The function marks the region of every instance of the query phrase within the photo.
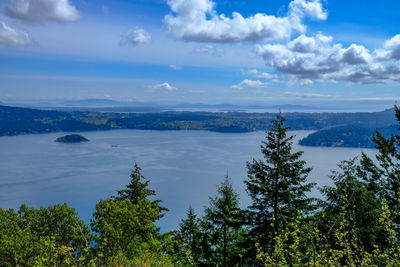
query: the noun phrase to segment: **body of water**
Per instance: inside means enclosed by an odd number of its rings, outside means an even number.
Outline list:
[[[216,185],[222,181],[227,173],[231,177],[234,187],[240,195],[243,208],[250,203],[243,181],[247,178],[246,161],[261,157],[260,144],[265,137],[265,132],[239,133],[220,133],[201,131],[163,131],[117,130],[113,131],[85,132],[79,134],[89,138],[90,142],[75,144],[68,144],[53,142],[57,138],[67,133],[56,133],[37,135],[26,135],[10,137],[0,137],[0,207],[17,209],[23,203],[36,207],[65,202],[76,209],[81,217],[88,223],[98,201],[116,194],[116,190],[123,188],[130,180],[129,175],[135,160],[143,170],[143,175],[151,180],[150,187],[157,191],[157,196],[170,211],[157,223],[164,231],[176,229],[180,219],[184,218],[187,208],[191,206],[201,214],[210,197],[216,194]],[[296,145],[299,139],[308,135],[311,131],[292,131],[295,136],[293,151],[304,150],[303,158],[313,170],[309,178],[309,182],[317,182],[318,186],[330,184],[329,174],[339,161],[360,155],[362,151],[372,156],[376,151],[370,149],[307,147]],[[312,194],[320,196],[316,189]]]

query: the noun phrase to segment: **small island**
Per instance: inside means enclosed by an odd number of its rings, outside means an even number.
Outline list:
[[[76,134],[70,134],[72,135],[68,135],[61,137],[57,138],[55,141],[55,142],[68,143],[78,143],[90,141],[88,139],[80,135]]]

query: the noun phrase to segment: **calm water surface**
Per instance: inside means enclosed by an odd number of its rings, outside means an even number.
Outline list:
[[[76,209],[81,217],[88,223],[95,208],[96,202],[115,194],[116,190],[120,189],[129,182],[129,175],[135,159],[142,168],[144,176],[151,180],[151,187],[157,191],[157,195],[170,210],[158,224],[165,231],[175,229],[190,205],[199,213],[203,212],[203,207],[208,204],[209,197],[215,195],[216,187],[228,172],[236,189],[240,194],[243,208],[250,202],[246,194],[243,181],[246,177],[246,161],[261,157],[259,145],[265,136],[265,132],[241,133],[219,133],[200,131],[162,131],[117,130],[100,132],[79,133],[88,138],[91,142],[76,144],[66,144],[53,142],[65,133],[58,133],[9,137],[0,137],[0,208],[17,208],[23,203],[36,207],[65,202]],[[290,133],[296,135],[294,150],[304,150],[303,158],[313,169],[309,181],[317,182],[319,186],[330,184],[328,175],[340,160],[349,159],[360,154],[362,150],[372,156],[376,151],[369,149],[306,147],[297,145],[297,140],[309,134],[309,131],[295,131]],[[314,190],[313,195],[318,196],[318,192]]]

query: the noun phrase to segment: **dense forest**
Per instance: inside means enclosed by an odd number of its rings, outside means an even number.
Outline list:
[[[155,224],[168,210],[156,196],[156,192],[149,188],[149,180],[142,176],[140,167],[135,163],[128,184],[112,196],[97,203],[90,225],[85,225],[74,209],[65,204],[42,207],[38,209],[22,205],[18,211],[0,209],[0,265],[5,266],[400,266],[400,136],[394,135],[387,138],[377,131],[372,137],[378,152],[374,160],[362,153],[358,158],[346,159],[338,164],[340,170],[332,172],[333,185],[321,188],[324,199],[309,198],[308,193],[316,185],[306,182],[311,169],[302,158],[303,152],[292,152],[293,136],[288,135],[288,123],[281,114],[272,120],[261,146],[262,158],[247,162],[248,177],[244,179],[244,185],[251,199],[251,204],[245,209],[240,208],[240,200],[228,177],[221,181],[204,212],[198,215],[189,207],[177,230],[162,234]],[[400,110],[395,106],[396,119],[400,122]]]
[[[364,125],[347,125],[345,126],[332,127],[327,129],[323,129],[315,132],[300,140],[299,145],[310,146],[342,147],[354,147],[371,148],[375,148],[375,144],[372,138],[373,134],[378,130],[383,136],[388,137],[395,133],[396,133],[398,127],[394,125],[383,127],[371,127]]]
[[[147,113],[92,112],[88,111],[69,111],[43,110],[4,106],[0,106],[0,136],[36,133],[89,131],[100,130],[123,129],[166,130],[202,130],[222,132],[248,132],[268,129],[272,119],[276,117],[276,113],[214,112],[181,112],[175,111]],[[302,141],[302,145],[325,146],[372,147],[373,143],[371,137],[377,128],[386,134],[396,122],[393,109],[370,113],[365,112],[355,113],[285,113],[286,125],[293,130],[317,130],[317,133]]]

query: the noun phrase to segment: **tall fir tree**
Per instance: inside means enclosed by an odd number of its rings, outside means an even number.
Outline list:
[[[134,168],[131,172],[130,176],[131,180],[129,184],[127,184],[125,189],[119,190],[117,192],[119,196],[115,199],[125,200],[129,200],[132,204],[136,205],[139,199],[143,199],[151,197],[156,195],[155,190],[148,188],[150,181],[145,178],[141,172],[142,170],[135,161]],[[160,205],[161,200],[152,200],[151,203],[152,207],[158,210],[160,219],[163,215],[163,212],[168,211],[168,209]]]
[[[247,162],[248,178],[245,182],[248,193],[252,200],[249,210],[249,218],[252,229],[250,235],[257,240],[264,250],[271,250],[274,245],[273,238],[285,222],[289,222],[296,217],[299,211],[305,213],[313,210],[313,198],[309,198],[307,194],[313,187],[315,183],[307,183],[307,178],[312,168],[306,167],[306,162],[300,159],[304,151],[292,152],[292,145],[294,136],[287,136],[288,127],[284,127],[285,118],[280,114],[271,122],[271,126],[267,133],[266,140],[261,143],[261,151],[265,160],[255,159],[251,162]],[[273,218],[275,219],[272,227]]]
[[[244,252],[240,245],[243,241],[245,233],[245,229],[243,226],[243,212],[239,206],[239,196],[234,190],[229,178],[227,174],[224,181],[217,187],[217,196],[210,198],[210,204],[205,210],[205,214],[203,218],[203,230],[208,239],[213,250],[213,262],[219,266],[232,266],[240,264],[241,259],[238,255]]]

